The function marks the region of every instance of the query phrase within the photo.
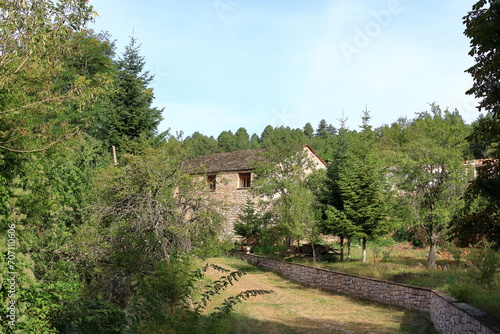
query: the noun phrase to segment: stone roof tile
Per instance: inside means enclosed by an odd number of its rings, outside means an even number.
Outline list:
[[[230,152],[216,153],[186,161],[184,164],[183,169],[190,173],[214,173],[234,171],[246,171],[255,169],[255,163],[259,161],[263,161],[264,157],[260,154],[266,150],[260,149],[254,149],[252,150],[247,150]]]

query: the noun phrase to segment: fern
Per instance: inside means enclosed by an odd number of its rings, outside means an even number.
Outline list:
[[[246,274],[246,272],[238,270],[239,271],[231,271],[229,270],[214,264],[207,264],[193,273],[189,286],[193,287],[195,286],[195,282],[202,279],[209,268],[212,268],[225,274],[211,284],[206,285],[205,289],[201,294],[201,299],[193,305],[192,310],[195,314],[200,315],[205,308],[212,297],[227,289],[227,287],[234,284],[238,279]],[[220,307],[215,308],[216,312],[212,314],[216,316],[222,316],[230,313],[235,305],[253,296],[262,295],[273,293],[273,290],[247,290],[241,292],[235,296],[230,297],[224,300]]]
[[[221,316],[226,315],[232,311],[235,305],[242,302],[247,299],[260,295],[272,294],[275,291],[271,290],[246,290],[241,292],[237,295],[225,299],[221,306],[216,308],[217,312],[213,312],[215,316]]]

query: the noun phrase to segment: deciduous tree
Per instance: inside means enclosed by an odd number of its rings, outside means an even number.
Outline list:
[[[269,207],[275,218],[275,230],[289,243],[303,239],[314,241],[317,233],[316,224],[316,216],[314,212],[314,197],[306,182],[306,175],[305,171],[312,168],[312,163],[303,150],[302,146],[291,146],[285,143],[268,149],[262,153],[264,159],[257,166],[256,173],[257,177],[254,183],[254,190],[266,196],[269,200]]]
[[[467,174],[463,165],[468,147],[466,140],[468,133],[468,127],[457,112],[442,111],[437,105],[431,105],[431,111],[420,113],[411,123],[405,131],[407,138],[412,139],[405,142],[400,148],[405,155],[399,166],[399,180],[398,189],[405,191],[401,195],[404,201],[412,210],[413,223],[420,227],[425,232],[429,246],[428,267],[433,269],[436,265],[436,248],[442,238],[448,234],[451,221],[453,217],[463,207],[463,196],[467,183]]]
[[[466,206],[466,211],[462,214],[462,218],[455,227],[455,235],[465,243],[470,242],[476,242],[484,238],[495,243],[496,247],[500,247],[500,142],[500,33],[500,2],[492,0],[481,0],[473,5],[472,9],[464,18],[465,29],[464,33],[470,40],[471,49],[469,55],[474,57],[475,64],[466,71],[473,77],[473,85],[466,93],[479,99],[479,111],[483,110],[489,113],[487,117],[480,119],[470,140],[477,143],[485,140],[490,143],[488,155],[484,165],[477,170],[478,174],[476,180],[472,182],[468,190]]]
[[[56,1],[38,0],[28,1],[1,1],[0,7],[0,149],[16,152],[30,152],[43,150],[82,131],[87,122],[82,111],[99,96],[104,93],[108,80],[106,76],[97,75],[89,77],[79,73],[68,75],[71,66],[68,60],[74,52],[79,52],[81,46],[73,42],[88,21],[92,19],[93,10],[86,2],[78,0],[62,0]]]

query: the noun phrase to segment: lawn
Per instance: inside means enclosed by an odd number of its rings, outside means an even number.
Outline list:
[[[436,333],[427,315],[419,312],[409,311],[365,301],[345,296],[323,292],[315,289],[305,287],[281,278],[277,275],[249,265],[245,262],[235,258],[214,258],[206,261],[231,270],[242,270],[248,273],[227,290],[215,297],[208,306],[207,311],[209,313],[219,306],[224,299],[243,290],[256,289],[273,290],[274,294],[253,297],[236,306],[235,311],[231,319],[232,333],[292,333],[296,334],[307,333],[407,333]],[[220,276],[220,272],[213,270],[209,270],[206,276],[212,280],[217,280]]]
[[[492,283],[486,285],[476,282],[481,272],[464,255],[458,260],[457,255],[453,256],[453,252],[444,249],[439,251],[437,263],[438,267],[434,270],[426,269],[428,249],[414,247],[405,243],[398,243],[381,247],[376,245],[368,248],[367,264],[361,264],[361,248],[355,244],[352,248],[352,255],[350,260],[342,262],[319,262],[313,263],[310,258],[294,256],[283,257],[286,260],[358,275],[413,285],[428,287],[450,294],[459,301],[468,303],[476,307],[487,311],[499,319],[500,317],[500,274],[498,270]]]

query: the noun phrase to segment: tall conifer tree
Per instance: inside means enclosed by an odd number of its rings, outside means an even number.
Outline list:
[[[373,131],[368,124],[370,118],[369,112],[365,110],[363,118],[362,132],[356,135],[351,139],[343,124],[339,134],[338,148],[333,161],[329,166],[327,182],[328,196],[324,200],[327,205],[326,216],[326,229],[331,233],[337,234],[342,237],[352,237],[357,236],[362,239],[363,247],[363,263],[366,263],[366,246],[368,238],[374,238],[390,231],[390,222],[386,219],[388,208],[385,200],[386,192],[386,186],[384,180],[384,171],[378,162],[375,146],[376,139]]]
[[[131,38],[129,45],[126,47],[121,59],[117,61],[117,69],[115,90],[110,100],[110,105],[107,111],[103,116],[101,134],[102,138],[108,146],[115,146],[122,151],[133,152],[134,148],[133,142],[139,142],[152,139],[157,135],[157,127],[162,119],[161,114],[163,110],[155,108],[151,106],[154,98],[153,89],[148,86],[154,77],[144,70],[145,62],[144,57],[140,56],[140,45],[137,45],[136,38]]]

